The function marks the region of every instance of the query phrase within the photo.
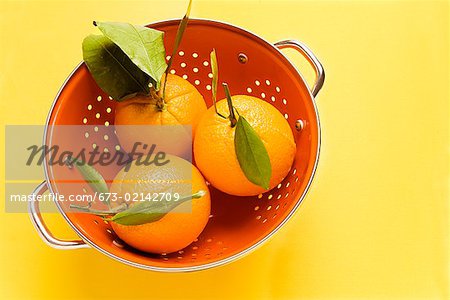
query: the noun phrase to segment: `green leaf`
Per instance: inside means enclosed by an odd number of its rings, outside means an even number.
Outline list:
[[[165,90],[167,81],[167,77],[171,67],[174,57],[175,56],[177,52],[186,28],[188,23],[190,12],[191,10],[192,0],[190,0],[187,9],[186,13],[182,20],[181,20],[177,30],[177,32],[173,48],[172,54],[169,60],[168,65],[165,72],[165,77],[163,89],[163,100],[165,97]]]
[[[83,51],[83,58],[90,72],[97,83],[102,90],[116,100],[121,101],[139,94],[149,95],[149,89],[150,77],[138,68],[119,47],[106,37],[99,35],[89,35],[83,41],[82,47]]]
[[[102,33],[119,47],[130,58],[132,62],[153,79],[155,85],[155,89],[159,90],[162,75],[163,75],[167,67],[165,56],[164,40],[163,42],[164,32],[142,26],[134,25],[128,23],[110,22],[98,22],[95,23]]]
[[[81,174],[84,179],[95,192],[102,193],[109,193],[108,187],[102,175],[93,167],[84,162],[80,161],[75,158],[70,158],[69,156],[68,161],[69,165],[74,165]]]
[[[200,198],[207,193],[201,189],[200,191],[192,195],[182,197],[177,201],[146,201],[140,202],[121,212],[105,220],[114,222],[123,225],[139,225],[143,224],[157,221],[166,215],[170,211],[182,203],[188,201],[192,199]]]
[[[217,58],[215,49],[212,49],[214,50],[210,53],[210,57],[211,69],[213,75],[212,82],[212,89],[213,101],[215,108],[216,108],[217,88],[218,78],[218,71]],[[216,109],[216,113],[217,113],[217,109]]]
[[[243,116],[239,116],[236,126],[234,141],[235,145],[235,151],[241,168],[245,175],[249,181],[266,189],[268,189],[272,172],[271,165],[268,153],[263,143],[253,128]]]
[[[216,52],[214,48],[213,50],[210,54],[210,57],[211,71],[213,75],[212,82],[212,95],[214,108],[217,115],[225,119],[226,119],[226,117],[220,113],[218,112],[216,102],[217,98],[217,94],[218,74],[218,66]]]

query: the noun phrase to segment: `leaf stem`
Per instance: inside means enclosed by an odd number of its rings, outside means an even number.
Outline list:
[[[154,99],[156,102],[156,106],[159,111],[163,111],[165,107],[165,102],[163,97],[159,96],[155,88],[153,86],[151,87],[150,88],[150,98]]]
[[[171,208],[173,209],[181,204],[185,202],[193,199],[197,199],[203,197],[206,193],[207,192],[203,190],[199,190],[198,192],[191,195],[184,196],[179,198],[174,204],[175,205]]]
[[[154,222],[160,219],[170,211],[174,209],[181,204],[189,200],[203,197],[207,192],[203,190],[199,190],[198,192],[188,196],[184,196],[173,202],[170,202],[166,205],[161,207],[159,203],[152,203],[152,201],[145,201],[131,206],[127,209],[118,213],[113,216],[107,217],[103,219],[106,221],[111,221],[119,224],[126,225],[137,225]]]
[[[232,128],[236,126],[237,122],[237,119],[234,112],[234,108],[232,103],[232,99],[230,93],[227,83],[223,83],[222,85],[223,85],[225,92],[230,115],[229,115],[228,119],[230,120],[230,125]]]
[[[115,208],[107,210],[99,210],[90,208],[90,205],[86,206],[82,206],[74,204],[70,204],[69,208],[74,209],[76,209],[84,212],[94,214],[100,216],[107,216],[115,214],[127,208],[127,205],[123,203]]]
[[[101,194],[108,193],[109,191],[107,184],[102,175],[93,167],[84,162],[70,156],[66,156],[64,163],[70,168],[73,168],[74,165],[84,179],[93,190]],[[110,200],[106,201],[109,209],[110,207]]]
[[[165,99],[166,84],[167,82],[168,74],[170,70],[175,54],[176,55],[178,48],[180,44],[189,19],[190,12],[191,10],[192,0],[190,0],[187,9],[186,13],[180,23],[178,27],[175,40],[173,49],[172,54],[168,62],[167,68],[166,68],[164,81],[163,88],[162,98]]]
[[[213,49],[210,54],[210,62],[212,74],[213,74],[212,79],[212,98],[215,111],[216,114],[224,119],[228,119],[225,116],[218,112],[216,103],[217,99],[217,93],[218,73],[218,68],[216,52],[214,48]]]

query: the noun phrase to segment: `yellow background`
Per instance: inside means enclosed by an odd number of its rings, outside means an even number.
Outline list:
[[[3,182],[1,186],[0,239],[0,298],[5,299],[95,298],[122,299],[155,298],[204,299],[448,299],[449,275],[448,247],[449,125],[449,3],[444,1],[235,1],[194,1],[192,16],[226,21],[246,28],[273,42],[287,38],[299,39],[309,45],[323,62],[327,76],[324,88],[317,99],[323,128],[323,148],[316,179],[306,200],[297,214],[274,238],[251,255],[226,266],[196,273],[180,274],[164,274],[140,270],[120,264],[93,250],[60,251],[49,248],[38,237],[26,214],[4,214]],[[83,37],[94,30],[91,24],[92,20],[128,21],[140,24],[184,15],[186,1],[8,1],[0,0],[0,118],[3,124],[43,124],[54,96],[65,78],[81,58],[80,46]],[[46,216],[50,226],[59,237],[75,237],[59,215]],[[310,78],[310,68],[296,55],[288,54]],[[2,145],[1,166],[5,165]],[[4,130],[0,135],[4,144]]]

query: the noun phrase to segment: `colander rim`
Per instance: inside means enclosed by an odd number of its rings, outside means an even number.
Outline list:
[[[309,99],[312,103],[315,114],[317,126],[317,150],[311,175],[305,188],[294,206],[287,215],[275,228],[262,238],[247,248],[237,253],[213,262],[198,265],[183,267],[159,267],[146,265],[134,262],[116,255],[104,249],[88,238],[74,225],[57,201],[56,206],[63,217],[80,238],[90,246],[111,258],[124,264],[146,270],[170,273],[200,271],[224,265],[237,260],[249,254],[264,244],[278,232],[292,217],[298,209],[309,191],[317,170],[321,146],[321,128],[319,115],[315,99],[307,85],[303,76],[296,66],[273,44],[258,35],[238,26],[226,22],[203,18],[190,18],[189,21],[195,21],[212,23],[217,26],[225,26],[232,30],[236,30],[249,35],[272,47],[276,51],[295,69],[297,74],[305,85],[309,95]],[[43,145],[46,145],[49,123],[59,97],[69,81],[84,63],[82,60],[71,72],[61,86],[54,99],[47,116],[43,137]],[[48,173],[46,157],[44,159],[44,174],[50,192],[54,193],[53,188]],[[153,26],[161,24],[180,21],[180,19],[174,18],[150,23],[145,26]]]

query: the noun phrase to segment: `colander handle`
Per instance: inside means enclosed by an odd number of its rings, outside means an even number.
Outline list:
[[[53,236],[45,224],[42,217],[40,212],[39,205],[40,201],[28,201],[28,209],[30,216],[32,222],[42,240],[48,245],[52,247],[52,248],[70,250],[68,249],[73,249],[90,248],[84,241],[80,240],[71,240],[73,241],[65,240],[61,240]],[[44,181],[33,191],[32,195],[34,200],[36,195],[41,195],[48,190],[46,181]]]
[[[311,90],[312,96],[316,97],[319,92],[324,84],[325,74],[324,70],[322,65],[318,59],[310,49],[304,44],[298,41],[294,40],[283,40],[285,41],[280,41],[274,44],[278,49],[289,48],[295,49],[303,55],[311,65],[314,68],[316,77],[315,82]]]

